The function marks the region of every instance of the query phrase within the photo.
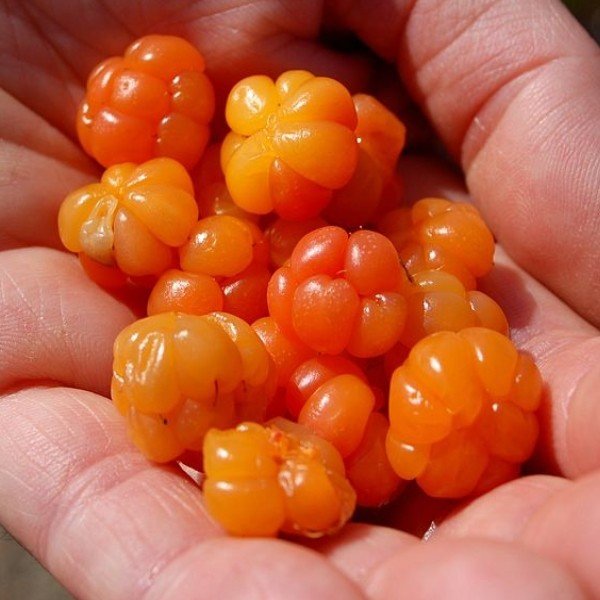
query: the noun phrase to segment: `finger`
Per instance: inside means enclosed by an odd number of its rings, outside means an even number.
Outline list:
[[[134,319],[133,313],[125,306],[103,291],[87,278],[75,257],[50,249],[32,248],[0,252],[0,391],[27,381],[50,380],[108,395],[112,365],[112,346],[117,333]]]
[[[0,439],[0,521],[78,598],[177,598],[252,597],[277,598],[334,597],[336,591],[346,598],[361,598],[358,590],[326,561],[310,551],[283,542],[218,539],[223,533],[207,517],[198,487],[174,468],[158,467],[147,462],[125,437],[123,422],[111,403],[93,393],[63,388],[33,388],[12,393],[0,400],[0,420],[6,428]]]
[[[558,564],[519,547],[498,542],[474,540],[440,540],[412,546],[389,559],[374,570],[366,587],[369,597],[375,599],[397,597],[399,588],[403,597],[423,600],[443,597],[448,600],[469,598],[541,600],[549,597],[572,600],[586,597],[571,574]]]
[[[500,0],[460,3],[444,0],[422,0],[415,2],[360,2],[353,4],[343,0],[332,4],[338,8],[338,17],[384,55],[395,58],[406,83],[466,171],[469,188],[502,245],[518,263],[562,297],[582,315],[600,324],[600,306],[596,300],[600,289],[597,265],[600,261],[600,246],[595,242],[600,222],[600,90],[600,53],[597,46],[558,0]],[[565,277],[565,273],[577,273],[578,277]]]
[[[343,573],[350,579],[360,585],[365,583],[373,569],[396,553],[417,543],[418,539],[406,533],[389,528],[357,523],[348,523],[343,530],[332,537],[324,537],[305,544],[326,557]]]
[[[573,484],[568,479],[542,475],[519,478],[489,492],[448,516],[444,520],[436,529],[434,533],[435,539],[446,538],[472,538],[476,537],[510,542],[518,539],[528,522],[537,510],[557,494]]]
[[[75,144],[37,115],[6,93],[0,90],[0,135],[3,139],[0,145],[0,208],[2,215],[0,222],[0,250],[15,247],[33,245],[61,246],[58,234],[57,221],[58,208],[64,197],[74,189],[90,182],[96,169]]]
[[[519,539],[529,548],[564,564],[583,582],[589,597],[600,597],[600,563],[597,547],[597,541],[600,534],[600,507],[598,500],[600,493],[600,473],[597,472],[572,484],[556,494],[547,502],[529,519]]]

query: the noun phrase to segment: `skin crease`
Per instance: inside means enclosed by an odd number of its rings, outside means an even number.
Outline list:
[[[270,598],[341,597],[347,598],[432,597],[477,597],[577,598],[600,594],[600,580],[593,523],[600,523],[600,456],[598,399],[600,343],[596,327],[600,320],[597,231],[600,220],[600,109],[599,50],[558,2],[547,0],[491,0],[461,4],[448,0],[303,2],[301,12],[292,1],[115,2],[91,2],[31,0],[4,3],[0,29],[0,137],[1,226],[0,230],[0,521],[78,598]],[[65,193],[95,178],[99,172],[73,141],[74,116],[87,73],[101,58],[120,53],[131,40],[151,31],[182,34],[203,51],[221,101],[232,82],[255,71],[273,75],[287,68],[303,68],[338,77],[355,91],[368,91],[372,73],[381,71],[373,55],[396,61],[405,84],[464,171],[469,192],[505,248],[483,286],[506,310],[516,344],[536,357],[546,383],[541,438],[533,470],[549,473],[515,481],[457,508],[427,542],[384,525],[352,525],[338,537],[300,546],[283,540],[238,540],[225,538],[206,515],[196,486],[175,468],[149,465],[126,438],[122,420],[108,401],[112,344],[116,332],[135,317],[129,308],[88,281],[72,256],[57,250],[56,212]],[[463,179],[425,155],[403,160],[408,198],[439,194],[455,199],[464,198]],[[332,27],[354,31],[374,53],[368,57],[340,55],[317,44],[322,18]],[[398,521],[391,507],[386,513],[390,524]]]

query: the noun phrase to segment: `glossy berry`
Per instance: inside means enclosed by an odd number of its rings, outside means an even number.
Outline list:
[[[358,94],[352,97],[357,115],[357,125],[355,132],[359,148],[357,167],[350,181],[342,188],[333,192],[332,199],[323,213],[330,223],[349,228],[355,228],[366,225],[371,222],[380,208],[384,194],[389,195],[391,190],[387,187],[393,185],[392,180],[396,177],[395,170],[397,161],[405,142],[406,129],[398,118],[373,97],[365,94]]]
[[[122,57],[109,58],[98,65],[88,78],[86,95],[80,107],[77,120],[77,129],[80,142],[86,151],[105,167],[124,162],[143,162],[155,157],[164,156],[176,159],[188,169],[200,159],[209,138],[209,124],[214,112],[214,91],[211,83],[204,73],[204,60],[201,54],[185,40],[172,36],[150,35],[138,40],[129,46]]]
[[[364,435],[368,419],[375,406],[375,397],[373,392],[365,381],[356,375],[342,374],[333,377],[316,389],[306,401],[298,416],[298,423],[305,426],[311,431],[333,444],[344,458],[356,450]]]
[[[542,389],[540,375],[530,358],[518,352],[508,338],[495,331],[483,328],[469,328],[457,333],[441,332],[424,338],[412,350],[406,362],[394,371],[390,386],[389,406],[390,430],[386,441],[388,458],[397,474],[404,479],[416,479],[420,487],[431,496],[454,498],[466,496],[512,477],[518,471],[519,465],[531,456],[538,434],[538,421],[534,413],[540,402]]]
[[[405,481],[400,479],[391,466],[386,451],[386,440],[389,429],[389,422],[383,414],[374,411],[369,417],[360,443],[353,453],[345,459],[346,474],[357,495],[357,505],[368,507],[379,507],[389,502],[405,485]]]
[[[394,244],[405,266],[411,275],[424,270],[442,270],[452,273],[460,279],[467,289],[475,289],[475,279],[488,273],[493,264],[494,238],[476,209],[472,205],[465,203],[455,203],[437,198],[425,198],[414,204],[410,209],[404,208],[396,209],[383,216],[378,223],[378,230],[387,236]]]
[[[296,421],[305,404],[315,391],[331,379],[339,375],[353,375],[366,383],[367,379],[364,373],[356,363],[343,356],[335,356],[319,355],[304,361],[295,368],[286,378],[285,389],[285,400],[288,412]]]
[[[272,273],[267,267],[262,264],[253,263],[243,271],[232,277],[221,280],[221,284],[224,300],[224,311],[243,318],[246,322],[251,323],[268,315],[268,310],[266,296],[268,284]]]
[[[152,290],[148,300],[147,310],[148,316],[166,312],[181,312],[196,315],[200,315],[223,310],[224,299],[221,288],[215,279],[209,275],[186,272],[178,269],[170,269],[161,275]]]
[[[480,326],[495,330],[508,336],[508,322],[500,306],[491,298],[482,292],[476,291],[467,292],[460,280],[443,269],[417,272],[412,278],[412,285],[405,287],[405,293],[407,309],[406,324],[399,340],[405,346],[410,348],[421,339],[432,333],[440,331],[459,331],[467,327]]]
[[[195,188],[200,218],[216,215],[227,215],[256,222],[259,216],[245,211],[234,202],[227,188],[220,162],[221,144],[211,144],[205,151],[199,164],[192,174]]]
[[[338,354],[345,350],[354,356],[367,357],[383,354],[397,342],[404,326],[406,308],[404,299],[399,290],[403,288],[405,277],[392,244],[383,235],[363,229],[350,235],[339,227],[329,226],[313,231],[302,238],[294,249],[289,264],[275,272],[269,284],[268,295],[269,312],[285,334],[297,337],[316,351],[327,354]]]
[[[278,387],[285,387],[296,368],[313,356],[314,351],[297,339],[288,337],[283,333],[275,320],[271,317],[265,317],[253,322],[252,327],[261,340],[275,364],[278,376]]]
[[[266,407],[275,390],[275,374],[273,364],[261,341],[243,320],[225,313],[197,316],[180,313],[162,313],[136,322],[124,329],[115,340],[112,388],[112,398],[119,411],[127,420],[128,430],[134,442],[147,457],[158,462],[168,462],[178,457],[186,450],[201,451],[205,432],[212,427],[230,427],[243,420],[260,420],[264,418]]]
[[[265,235],[268,240],[270,252],[270,263],[275,269],[281,267],[289,260],[296,245],[304,235],[327,225],[326,221],[318,216],[314,218],[301,221],[288,221],[281,218],[275,219],[265,230]]]
[[[253,76],[240,81],[230,92],[226,107],[226,117],[231,130],[222,145],[221,159],[227,185],[233,199],[241,208],[251,213],[265,214],[274,210],[286,219],[301,220],[317,216],[331,199],[331,191],[343,187],[350,179],[356,167],[358,148],[354,132],[357,121],[356,112],[350,94],[339,82],[325,77],[317,77],[306,71],[287,71],[275,81],[265,76]]]
[[[337,531],[350,517],[354,511],[356,496],[345,476],[342,459],[332,446],[299,426],[277,418],[265,427],[254,423],[244,423],[232,430],[220,431],[213,429],[207,433],[204,444],[204,469],[206,476],[203,489],[206,506],[210,514],[231,534],[242,536],[273,536],[281,532],[316,538]]]
[[[73,252],[85,254],[88,259],[109,267],[116,266],[125,274],[134,276],[159,275],[173,264],[175,259],[174,250],[185,242],[197,219],[197,207],[194,199],[192,183],[185,169],[171,158],[157,158],[138,166],[128,163],[113,166],[106,170],[100,182],[85,186],[71,193],[61,205],[58,220],[60,237],[66,248]]]

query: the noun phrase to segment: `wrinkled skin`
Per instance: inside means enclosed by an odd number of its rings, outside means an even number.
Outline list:
[[[577,598],[600,594],[598,542],[600,535],[600,366],[600,301],[600,243],[600,50],[556,0],[482,0],[476,3],[447,0],[342,0],[329,2],[259,1],[61,1],[4,1],[0,27],[0,136],[0,250],[0,522],[79,598],[410,598]],[[97,176],[97,169],[80,150],[74,138],[74,116],[88,70],[105,56],[120,53],[131,40],[149,32],[183,34],[203,50],[221,98],[236,79],[260,70],[271,75],[297,66],[340,78],[354,90],[374,90],[406,114],[408,89],[465,175],[463,180],[436,160],[425,156],[404,159],[409,197],[440,194],[455,198],[471,197],[487,219],[503,248],[484,287],[507,311],[516,343],[534,355],[547,383],[540,445],[532,474],[462,506],[433,530],[428,542],[386,525],[351,525],[338,537],[302,546],[281,540],[230,540],[207,518],[197,486],[176,469],[149,465],[125,437],[123,422],[108,400],[112,342],[117,332],[135,317],[130,308],[87,281],[75,258],[60,250],[56,225],[57,207],[66,193]],[[355,32],[373,52],[369,56],[343,55],[319,45],[316,38],[323,20],[337,29]],[[433,518],[426,508],[414,511],[419,498],[410,497],[385,512],[388,525],[399,524],[412,531]],[[396,65],[404,86],[395,81],[394,68],[378,66],[382,58]]]

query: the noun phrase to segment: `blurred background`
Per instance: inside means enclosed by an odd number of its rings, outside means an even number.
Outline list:
[[[73,597],[48,573],[37,563],[35,559],[14,540],[0,525],[0,600],[69,600]],[[564,2],[595,39],[600,43],[600,0],[564,0]]]

